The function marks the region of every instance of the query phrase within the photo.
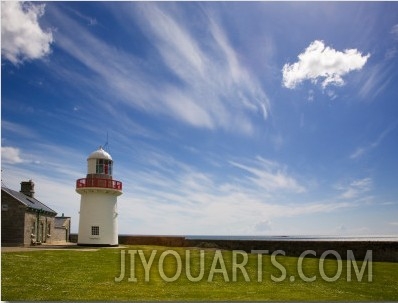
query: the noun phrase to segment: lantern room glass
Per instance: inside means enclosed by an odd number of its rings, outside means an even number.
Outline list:
[[[97,159],[96,162],[96,172],[97,174],[101,174],[112,175],[112,160],[104,159]]]

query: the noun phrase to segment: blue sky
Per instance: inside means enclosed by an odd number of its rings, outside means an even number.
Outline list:
[[[114,160],[114,178],[123,182],[123,195],[118,199],[120,233],[148,234],[235,235],[398,235],[398,89],[398,2],[176,2],[37,2],[20,4],[2,2],[1,86],[2,135],[2,182],[11,188],[18,189],[22,180],[33,179],[36,185],[36,197],[57,211],[72,217],[73,231],[77,231],[80,196],[75,191],[75,180],[86,175],[86,157],[108,140],[108,149]]]

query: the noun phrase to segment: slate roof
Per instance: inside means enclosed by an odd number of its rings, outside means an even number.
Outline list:
[[[6,187],[2,187],[2,191],[6,192],[7,193],[26,206],[34,210],[40,210],[51,214],[55,216],[57,213],[52,209],[36,199],[28,196],[20,192],[12,190]]]

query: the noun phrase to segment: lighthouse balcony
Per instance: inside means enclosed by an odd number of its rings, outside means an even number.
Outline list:
[[[80,189],[89,188],[98,188],[111,189],[119,191],[123,190],[122,189],[122,182],[120,181],[110,179],[98,178],[81,178],[83,179],[78,179],[76,182],[76,190]]]

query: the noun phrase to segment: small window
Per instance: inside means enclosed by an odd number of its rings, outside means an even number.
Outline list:
[[[96,173],[99,174],[103,174],[112,175],[112,160],[102,159],[97,159],[96,164]]]
[[[1,207],[2,211],[8,211],[8,204],[2,204],[2,209]]]
[[[93,235],[98,236],[99,234],[99,226],[92,226],[91,229],[91,235]]]
[[[96,173],[99,174],[103,173],[103,159],[97,159],[96,168]]]

